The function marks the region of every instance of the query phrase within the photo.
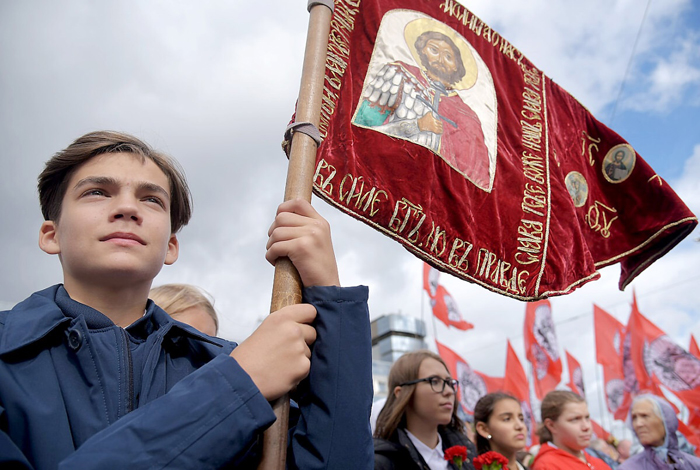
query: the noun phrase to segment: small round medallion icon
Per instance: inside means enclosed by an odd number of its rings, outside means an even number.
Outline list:
[[[575,207],[582,207],[586,202],[589,190],[587,182],[585,178],[581,173],[572,170],[565,178],[565,185],[574,203]]]
[[[633,171],[636,161],[636,154],[633,148],[627,144],[619,144],[610,149],[603,160],[602,171],[605,178],[608,182],[616,184],[625,181]]]

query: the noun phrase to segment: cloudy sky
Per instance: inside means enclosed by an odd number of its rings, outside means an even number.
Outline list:
[[[44,162],[78,136],[97,129],[114,129],[133,133],[182,162],[194,194],[195,210],[191,223],[180,233],[181,255],[176,265],[164,268],[154,283],[185,282],[200,285],[213,294],[221,319],[221,336],[235,340],[245,339],[268,312],[273,270],[264,259],[266,232],[282,196],[287,163],[279,145],[298,92],[308,18],[305,1],[111,1],[0,1],[0,210],[3,271],[0,275],[0,307],[8,308],[35,291],[61,281],[60,262],[38,250],[37,237],[41,219],[35,184]],[[620,133],[677,192],[696,215],[700,210],[700,0],[669,0],[651,3],[646,16],[647,0],[538,0],[466,1],[462,3],[522,51],[532,62],[581,101],[599,119]],[[523,362],[522,327],[525,305],[443,274],[441,281],[457,301],[465,318],[477,327],[469,332],[450,331],[430,321],[429,305],[421,292],[422,263],[384,236],[315,199],[316,208],[331,222],[343,284],[368,284],[372,318],[394,311],[426,318],[430,335],[451,346],[477,369],[494,376],[503,375],[506,337],[511,339]],[[677,248],[638,277],[624,293],[617,290],[619,267],[604,268],[601,278],[568,296],[551,299],[560,343],[582,362],[592,413],[600,420],[592,327],[592,305],[594,301],[626,324],[633,287],[642,312],[686,348],[691,334],[700,335],[700,235],[697,229]]]

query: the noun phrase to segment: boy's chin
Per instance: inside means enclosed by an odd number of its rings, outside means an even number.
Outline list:
[[[113,266],[103,269],[94,269],[76,276],[71,276],[76,283],[91,286],[99,285],[104,287],[123,288],[131,286],[137,286],[146,284],[150,285],[162,268],[163,264],[149,269],[142,267],[127,266]]]

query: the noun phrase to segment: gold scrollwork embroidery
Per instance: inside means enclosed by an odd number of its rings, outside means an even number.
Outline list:
[[[617,213],[616,209],[612,207],[609,207],[599,201],[595,201],[594,205],[590,207],[588,212],[585,217],[586,221],[591,229],[599,233],[605,238],[610,238],[610,228],[612,224],[619,216],[616,216],[608,220],[608,216]],[[609,215],[606,211],[610,213]]]
[[[594,166],[595,162],[593,156],[593,148],[596,152],[599,150],[597,144],[601,142],[601,138],[596,139],[590,136],[586,131],[582,131],[582,138],[581,136],[582,144],[582,151],[581,156],[585,156],[586,152],[586,145],[588,142],[588,152],[589,162],[590,166]]]

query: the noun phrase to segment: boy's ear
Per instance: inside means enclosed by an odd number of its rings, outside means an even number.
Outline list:
[[[179,243],[176,234],[172,233],[170,237],[168,244],[168,248],[165,259],[164,264],[167,265],[171,265],[178,259],[179,251]]]
[[[39,239],[39,245],[43,252],[54,255],[60,254],[60,248],[56,230],[57,228],[55,222],[49,220],[43,222],[40,228]]]

